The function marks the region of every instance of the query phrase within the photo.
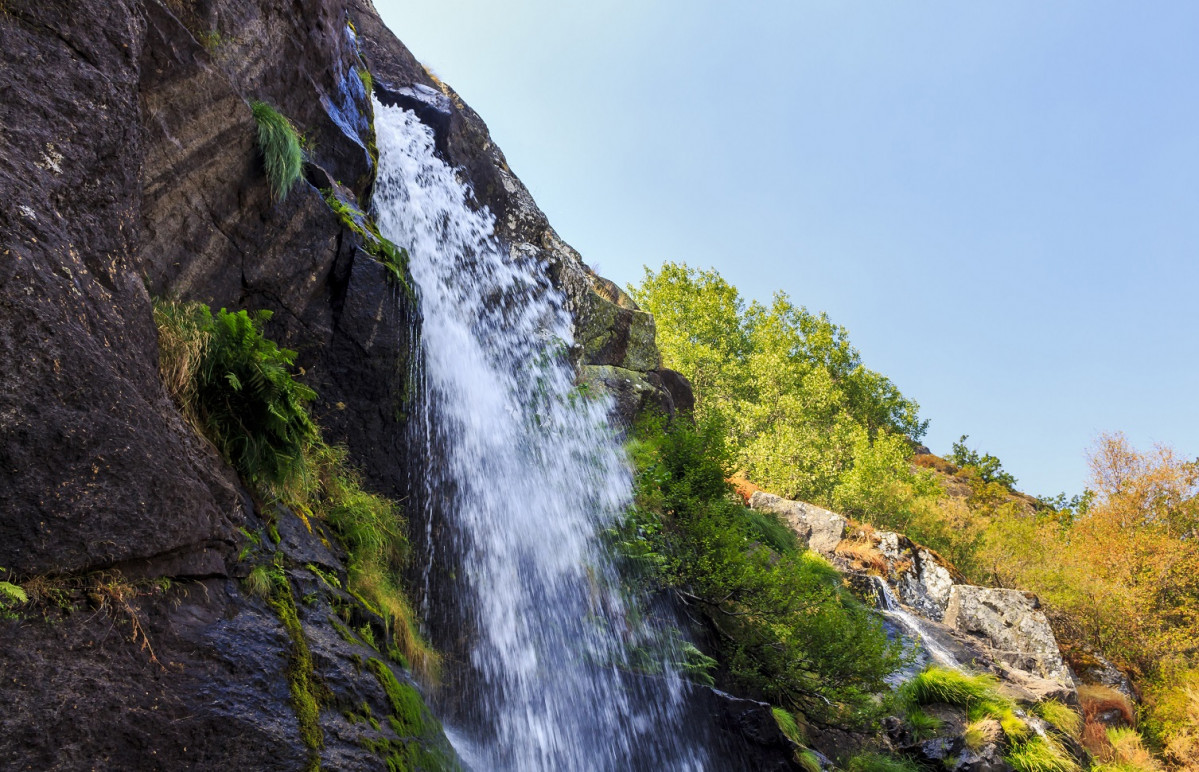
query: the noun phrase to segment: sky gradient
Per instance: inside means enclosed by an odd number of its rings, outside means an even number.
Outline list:
[[[845,326],[868,366],[890,377],[932,423],[925,443],[943,455],[961,433],[975,446],[998,456],[1030,494],[1079,493],[1086,481],[1085,452],[1101,431],[1123,431],[1140,447],[1163,441],[1191,458],[1199,453],[1199,334],[1195,296],[1199,280],[1199,4],[1085,2],[921,3],[753,2],[596,0],[588,3],[374,0],[384,19],[413,52],[475,108],[557,231],[599,271],[623,286],[668,259],[716,269],[748,298],[767,300],[776,289]]]

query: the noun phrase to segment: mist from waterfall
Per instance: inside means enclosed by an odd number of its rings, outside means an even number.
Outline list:
[[[414,453],[422,459],[411,519],[429,527],[422,595],[454,610],[453,618],[440,620],[438,638],[461,643],[447,665],[452,686],[432,695],[452,723],[451,732],[464,759],[481,769],[557,770],[698,769],[704,767],[703,745],[685,731],[684,701],[689,686],[678,674],[678,633],[652,626],[638,601],[628,597],[600,540],[630,503],[632,479],[622,448],[608,418],[610,403],[579,390],[568,355],[573,330],[563,295],[553,286],[539,260],[506,251],[495,236],[493,214],[470,206],[470,192],[436,154],[433,134],[412,112],[375,103],[380,160],[373,205],[382,234],[408,249],[422,319],[414,414]]]

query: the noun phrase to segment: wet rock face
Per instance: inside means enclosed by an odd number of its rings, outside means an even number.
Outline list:
[[[806,547],[830,557],[845,535],[846,521],[843,517],[827,510],[805,502],[793,501],[762,491],[755,491],[750,498],[749,504],[752,509],[774,513],[780,515],[803,542]]]
[[[1025,593],[1013,590],[956,585],[952,588],[944,619],[947,625],[982,640],[993,652],[994,658],[1016,668],[1067,685],[1073,685],[1073,680],[1064,664],[1049,624],[1036,599]]]
[[[229,538],[240,515],[238,499],[212,453],[197,441],[165,394],[157,376],[157,341],[149,298],[136,262],[140,228],[138,69],[146,22],[136,2],[38,3],[11,1],[0,16],[0,119],[5,127],[0,144],[0,242],[0,396],[0,565],[22,575],[76,570],[202,546]]]

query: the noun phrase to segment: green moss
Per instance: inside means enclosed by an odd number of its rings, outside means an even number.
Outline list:
[[[373,658],[368,661],[368,668],[375,676],[386,695],[392,712],[387,719],[389,726],[398,739],[373,741],[369,747],[377,754],[384,757],[391,772],[408,772],[412,770],[454,770],[460,768],[438,722],[428,710],[418,692],[410,686],[400,683],[386,664]]]
[[[822,768],[819,759],[814,752],[809,749],[805,749],[798,754],[798,762],[805,772],[821,772]]]
[[[393,282],[404,290],[410,297],[414,295],[408,272],[409,256],[406,249],[398,246],[382,235],[373,219],[356,207],[340,199],[332,189],[323,191],[326,202],[346,228],[359,235],[363,241],[363,249],[385,268]]]
[[[299,134],[290,121],[272,106],[264,102],[256,100],[250,103],[253,116],[258,125],[258,144],[263,157],[264,165],[273,196],[278,200],[283,200],[299,180],[302,172],[303,158]]]
[[[287,676],[294,709],[298,720],[301,738],[309,751],[309,759],[306,768],[307,772],[314,772],[320,769],[320,750],[324,745],[324,736],[319,722],[320,702],[325,693],[317,679],[310,651],[300,623],[290,585],[286,578],[280,575],[269,601],[292,641],[288,659]]]

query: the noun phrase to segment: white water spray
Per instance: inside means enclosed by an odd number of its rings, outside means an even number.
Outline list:
[[[464,693],[454,696],[455,737],[471,746],[462,754],[482,768],[532,770],[698,769],[704,764],[700,744],[684,736],[682,714],[686,686],[671,663],[675,657],[665,637],[634,617],[597,537],[630,503],[631,477],[619,443],[608,423],[609,404],[580,394],[567,355],[573,329],[562,298],[537,261],[507,254],[493,235],[493,215],[470,207],[468,191],[435,153],[433,134],[411,112],[375,103],[380,163],[373,204],[382,234],[409,250],[421,313],[423,444],[426,518],[446,523],[437,544],[448,545],[449,575],[461,614],[449,624],[465,642],[457,680]],[[632,666],[629,651],[635,647],[649,654]]]

